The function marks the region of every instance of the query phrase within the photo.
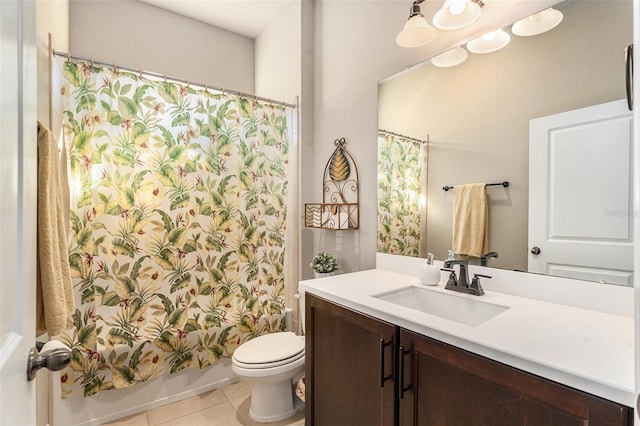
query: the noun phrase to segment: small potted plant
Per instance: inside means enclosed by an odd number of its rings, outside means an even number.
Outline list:
[[[320,252],[313,258],[310,266],[314,271],[316,279],[317,278],[333,275],[339,268],[336,258],[332,255],[328,253],[324,252]]]

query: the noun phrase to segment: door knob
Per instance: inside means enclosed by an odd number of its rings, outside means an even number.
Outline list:
[[[71,356],[71,351],[67,348],[58,348],[44,351],[41,355],[36,347],[32,347],[29,353],[27,364],[27,377],[28,381],[32,381],[36,376],[36,374],[39,369],[44,367],[52,371],[57,371],[63,369],[70,362]]]
[[[534,255],[539,255],[541,253],[541,249],[539,247],[535,246],[529,251]]]

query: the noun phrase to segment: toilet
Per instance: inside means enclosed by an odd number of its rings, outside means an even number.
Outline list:
[[[273,422],[285,419],[292,416],[304,407],[304,403],[296,396],[295,389],[297,382],[304,373],[305,353],[305,345],[304,336],[300,336],[288,331],[263,335],[248,341],[239,346],[232,355],[232,370],[242,379],[252,383],[252,391],[249,412],[251,419],[257,422]],[[302,293],[299,298],[300,312],[300,321],[304,328],[304,298]],[[290,324],[289,317],[286,324]]]

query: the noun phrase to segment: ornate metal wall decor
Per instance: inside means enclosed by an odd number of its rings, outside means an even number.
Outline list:
[[[346,141],[344,137],[334,141],[335,149],[325,167],[323,178],[323,203],[305,204],[305,227],[339,230],[359,229],[359,187],[357,166],[353,157],[346,147]]]

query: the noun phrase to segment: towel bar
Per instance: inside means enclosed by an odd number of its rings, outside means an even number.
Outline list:
[[[503,182],[486,184],[486,186],[501,186],[505,187],[505,188],[509,186],[509,181],[505,181]],[[454,186],[444,186],[443,189],[445,191],[449,191],[449,190],[454,188]]]

